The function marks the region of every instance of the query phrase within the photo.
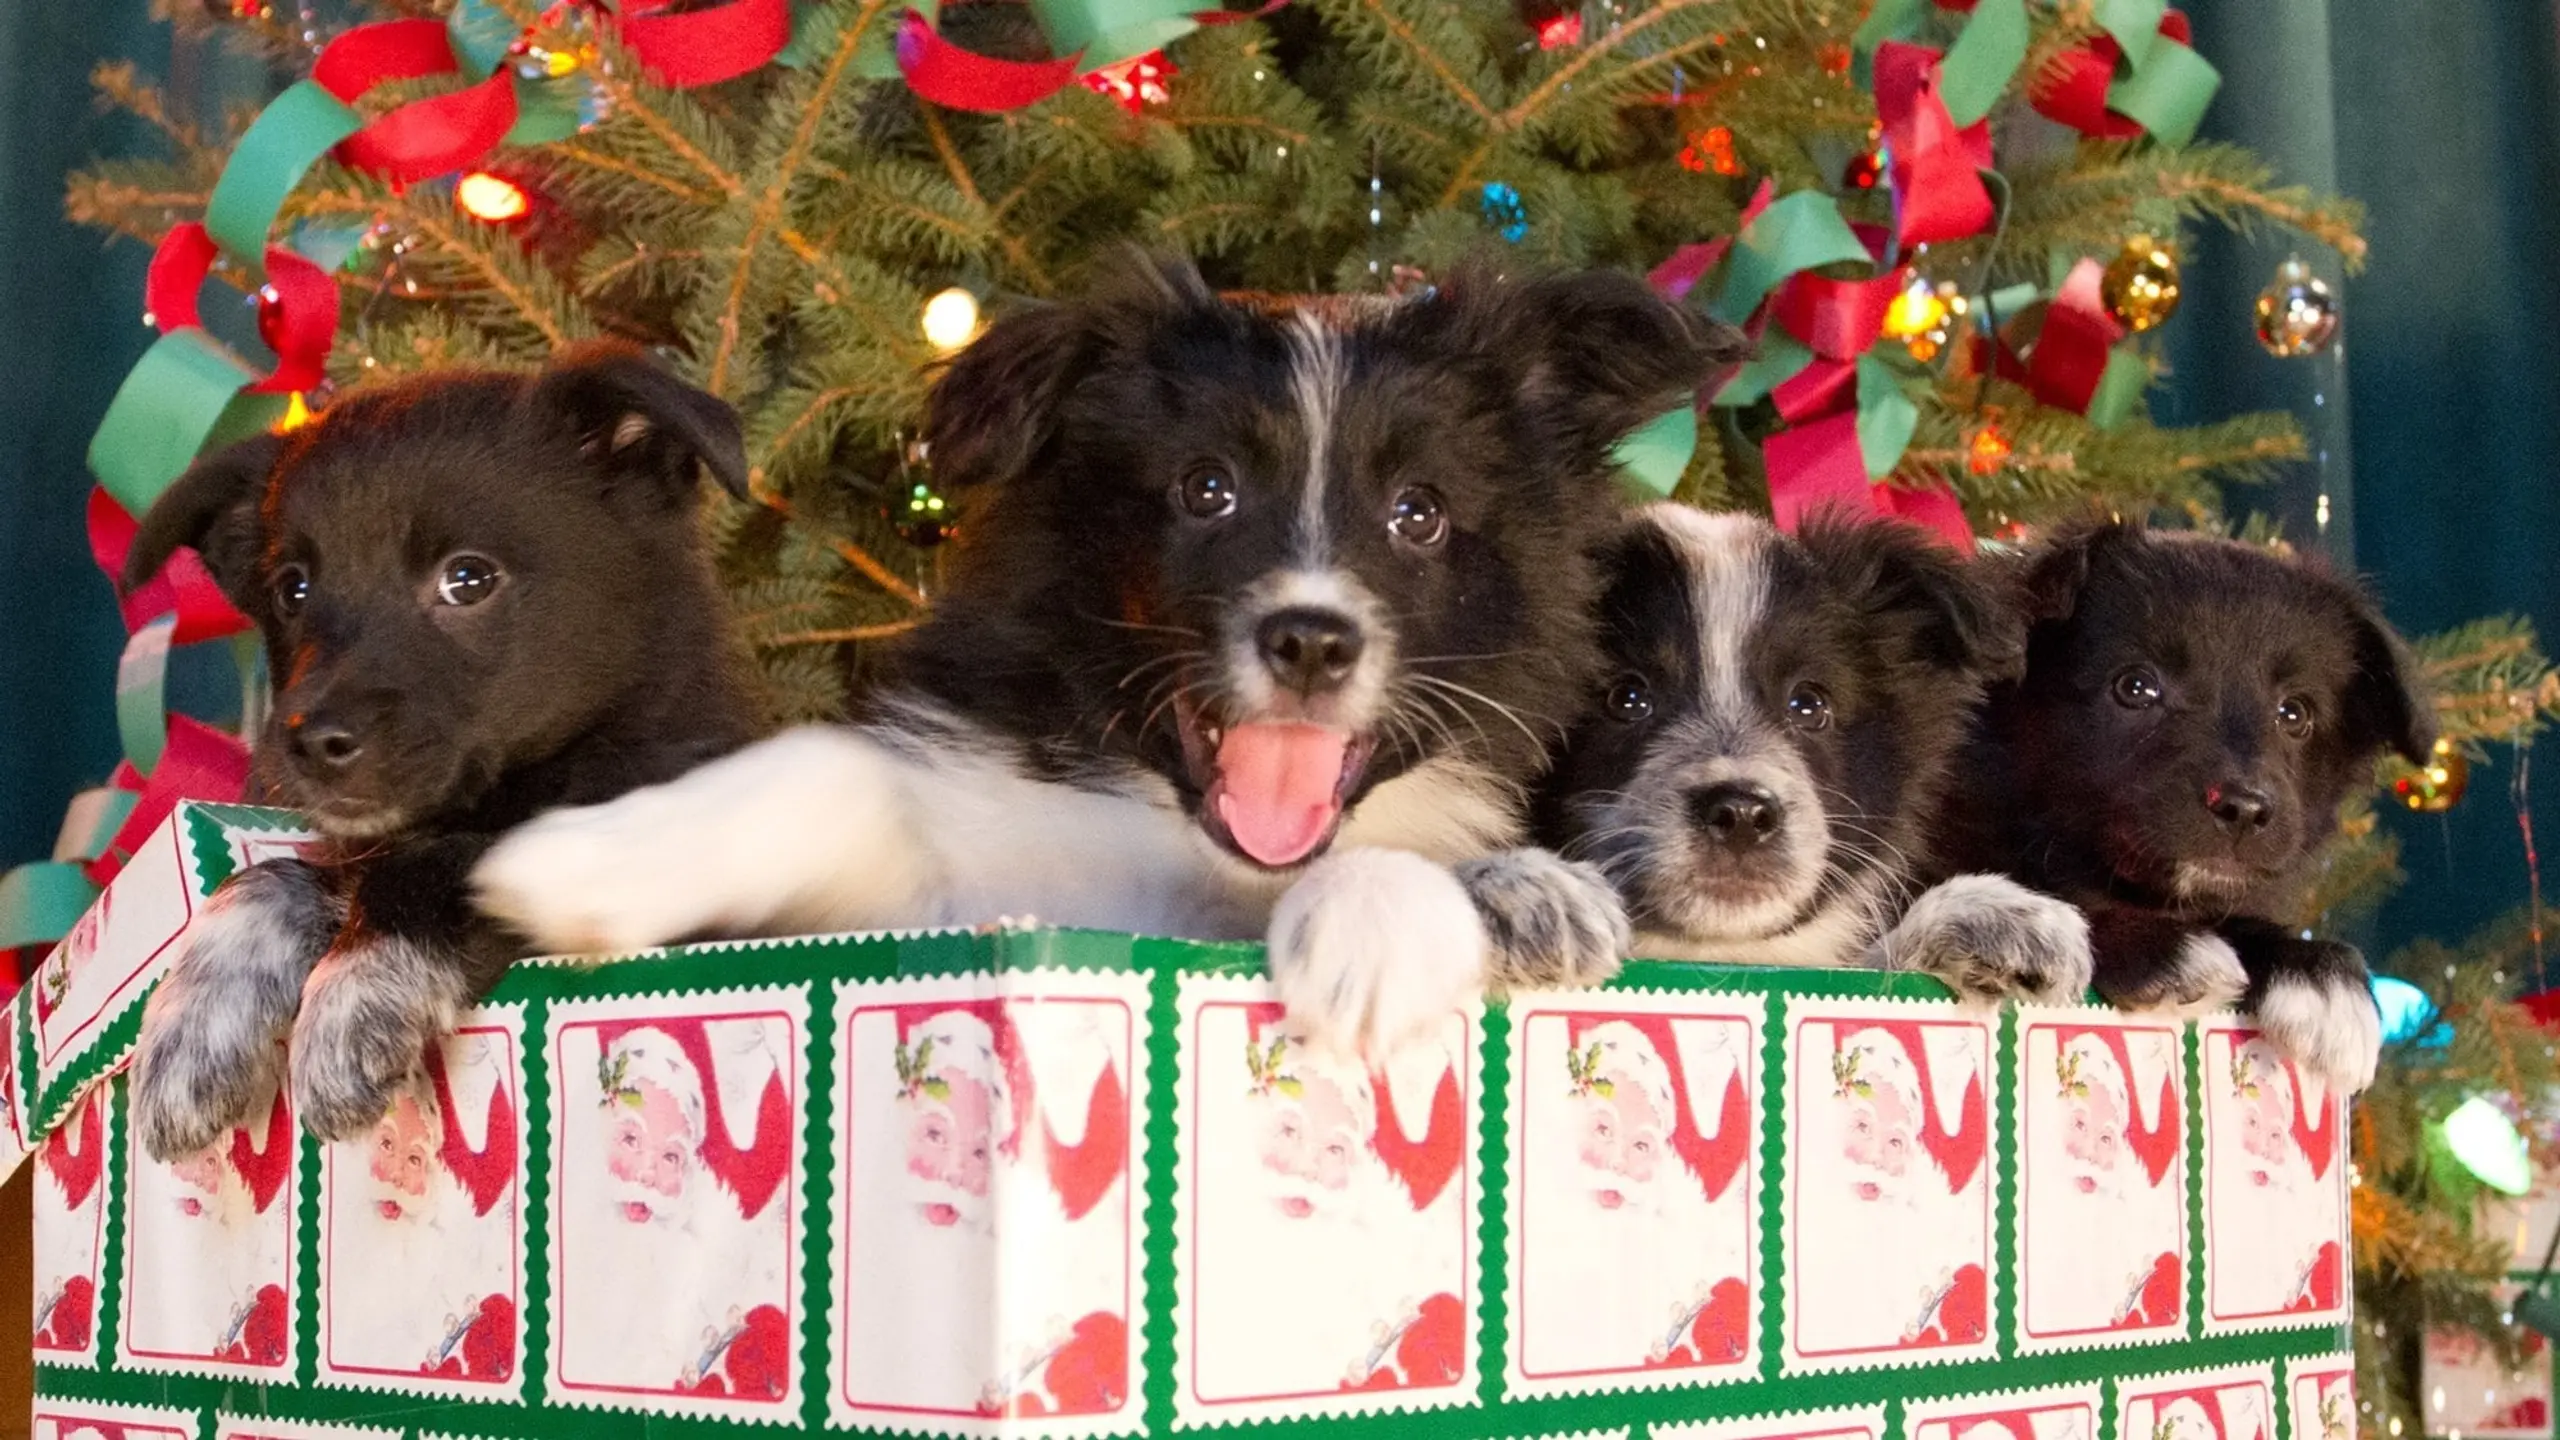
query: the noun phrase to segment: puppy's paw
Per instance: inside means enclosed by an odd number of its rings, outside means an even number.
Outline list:
[[[521,931],[540,950],[559,953],[612,953],[650,948],[704,929],[711,918],[704,835],[661,792],[641,791],[604,804],[549,812],[510,832],[484,856],[472,874],[474,897],[480,909]]]
[[[1285,893],[1273,911],[1269,933],[1269,969],[1288,1012],[1318,1045],[1378,1057],[1479,995],[1485,980],[1485,930],[1468,892],[1448,870],[1413,853],[1382,849],[1352,849],[1319,860]]]
[[[2102,997],[2117,1008],[2189,1018],[2237,1008],[2248,988],[2248,976],[2232,944],[2210,932],[2186,932],[2171,943],[2164,959],[2138,967],[2103,969],[2097,984]]]
[[[1507,989],[1578,987],[1600,984],[1616,974],[1632,945],[1632,930],[1621,898],[1596,866],[1568,861],[1544,849],[1525,848],[1498,853],[1458,865],[1455,874],[1473,902],[1486,937],[1486,963],[1491,983]]]
[[[145,1006],[128,1085],[134,1127],[148,1154],[166,1162],[199,1152],[269,1103],[284,1068],[279,1043],[293,1018],[304,978],[325,951],[344,911],[322,873],[301,861],[277,859],[244,870],[221,889],[189,926],[177,957]]]
[[[2358,951],[2331,941],[2297,942],[2288,955],[2286,968],[2270,977],[2254,1008],[2259,1028],[2302,1070],[2320,1079],[2334,1091],[2351,1094],[2365,1089],[2375,1076],[2381,1044],[2381,1023],[2366,967]]]
[[[1915,970],[1936,976],[1966,997],[1995,1002],[2011,998],[2040,1003],[2067,1003],[2081,997],[2089,986],[2093,965],[2090,924],[2078,907],[1996,875],[1965,875],[1944,882],[1923,893],[1877,945],[1883,968]]]
[[[293,1106],[305,1129],[327,1142],[356,1138],[376,1124],[404,1087],[423,1071],[426,1048],[451,1029],[467,1000],[458,970],[446,961],[392,937],[371,936],[333,952],[310,977],[292,1037],[290,1066]]]

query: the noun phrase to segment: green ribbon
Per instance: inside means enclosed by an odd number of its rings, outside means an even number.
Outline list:
[[[1721,289],[1709,312],[1729,324],[1741,324],[1780,283],[1797,272],[1844,261],[1872,262],[1873,257],[1840,214],[1836,200],[1818,190],[1801,190],[1773,201],[1741,231],[1730,255]]]
[[[42,862],[21,866],[0,876],[0,950],[57,942],[70,931],[99,893],[78,864],[67,862]]]
[[[2029,32],[2024,0],[1980,0],[1971,17],[1941,62],[1939,94],[1959,129],[1983,119],[2007,88],[2027,53]]]
[[[133,516],[143,516],[169,483],[192,462],[256,375],[199,327],[186,327],[161,337],[143,356],[112,399],[88,450],[87,463],[105,489]]]
[[[1686,403],[1645,424],[1621,439],[1611,451],[1622,484],[1633,497],[1642,500],[1662,500],[1672,496],[1699,443],[1695,404]]]
[[[282,204],[313,163],[362,126],[361,115],[307,78],[287,88],[272,101],[239,140],[210,197],[204,222],[209,232],[230,258],[262,277],[264,250]]]
[[[1884,42],[1912,38],[1922,29],[1930,0],[1877,0],[1866,19],[1852,35],[1853,79],[1861,90],[1872,91],[1874,84],[1872,63],[1875,50]]]
[[[1773,328],[1763,338],[1758,352],[1711,398],[1714,405],[1726,407],[1741,407],[1753,404],[1810,364],[1815,357],[1810,349],[1783,331]]]
[[[1920,411],[1890,366],[1871,352],[1860,356],[1857,362],[1857,432],[1863,461],[1869,480],[1880,480],[1893,472],[1915,433]]]
[[[2166,0],[2096,0],[2094,19],[2118,45],[2128,63],[2137,70],[2146,63],[2159,35],[2159,27],[2166,10]]]
[[[553,143],[576,134],[585,117],[583,112],[593,88],[584,75],[575,73],[565,77],[536,80],[517,75],[513,81],[518,110],[516,121],[502,139],[501,145],[519,147]]]
[[[2165,145],[2181,148],[2193,139],[2202,117],[2218,89],[2221,78],[2217,69],[2190,47],[2164,39],[2152,47],[2146,62],[2129,74],[2119,77],[2109,86],[2108,108],[2142,125],[2148,133]]]
[[[458,69],[468,80],[480,80],[510,61],[512,49],[523,34],[514,21],[486,0],[457,0],[447,19],[448,40],[454,53]]]
[[[1056,56],[1081,56],[1077,70],[1083,74],[1155,50],[1198,27],[1192,16],[1198,0],[1031,0],[1030,8]]]
[[[2112,350],[2097,386],[2093,390],[2085,415],[2092,426],[2102,430],[2113,428],[2133,412],[2150,380],[2149,365],[2131,345],[2119,345]]]

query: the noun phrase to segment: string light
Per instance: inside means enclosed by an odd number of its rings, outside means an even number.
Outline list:
[[[980,309],[977,297],[966,288],[954,286],[940,292],[929,299],[923,308],[921,326],[925,338],[938,352],[949,354],[964,348],[976,336],[980,320]]]
[[[2526,1142],[2508,1116],[2483,1096],[2472,1096],[2440,1122],[2447,1150],[2482,1184],[2509,1196],[2523,1196],[2532,1188],[2533,1168]]]
[[[455,197],[459,206],[472,217],[488,223],[504,223],[524,216],[530,210],[530,199],[521,188],[505,178],[486,171],[474,171],[463,176],[456,184]]]

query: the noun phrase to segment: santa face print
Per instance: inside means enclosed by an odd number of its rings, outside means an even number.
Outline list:
[[[46,1363],[94,1366],[107,1195],[105,1150],[109,1107],[118,1087],[103,1083],[92,1088],[34,1155],[33,1214],[35,1281],[34,1348]]]
[[[2015,1076],[2023,1107],[2020,1140],[2021,1347],[2028,1351],[2153,1342],[2185,1335],[2187,1221],[2184,1034],[2177,1024],[2130,1022],[2097,1010],[2032,1008],[2021,1012]]]
[[[1513,1346],[1506,1362],[1506,1390],[1522,1397],[1709,1383],[1756,1376],[1754,1166],[1760,1123],[1755,1091],[1762,1004],[1756,997],[1515,996],[1511,1255]]]
[[[796,990],[772,989],[694,996],[561,1003],[553,1008],[549,1038],[554,1132],[554,1389],[571,1403],[656,1409],[696,1415],[769,1416],[788,1410],[796,1369],[800,1099],[805,1059],[805,998]]]
[[[1788,1181],[1788,1365],[1805,1370],[1876,1364],[1905,1355],[1914,1361],[1965,1358],[1990,1351],[1990,1153],[1988,1140],[1991,1034],[1988,1022],[1951,1004],[1802,999],[1789,1001]]]
[[[2117,1398],[2117,1435],[2138,1440],[2275,1440],[2272,1373],[2264,1364],[2204,1373],[2195,1373],[2121,1382]],[[2292,1432],[2295,1440],[2315,1440],[2317,1429],[2307,1429],[2298,1418]]]
[[[2340,1100],[2297,1071],[2270,1043],[2237,1021],[2201,1021],[2198,1034],[2204,1062],[2206,1327],[2209,1333],[2339,1321],[2348,1308],[2345,1262],[2346,1195],[2334,1172],[2345,1163]]]
[[[230,1377],[273,1377],[289,1365],[292,1343],[289,1297],[294,1293],[291,1182],[298,1137],[284,1097],[279,1094],[256,1130],[232,1130],[213,1146],[169,1164],[156,1162],[129,1136],[125,1304],[118,1346],[126,1362],[137,1367]]]
[[[422,1083],[398,1097],[368,1135],[322,1150],[321,1379],[331,1385],[463,1398],[512,1398],[520,1393],[524,1256],[520,1219],[524,1191],[519,1006],[475,1011],[434,1051]]]
[[[1374,1067],[1307,1046],[1260,985],[1197,980],[1185,988],[1182,1192],[1188,1207],[1178,1241],[1185,1287],[1178,1304],[1183,1353],[1178,1408],[1187,1415],[1237,1420],[1423,1406],[1462,1401],[1474,1310],[1470,1253],[1474,1025],[1457,1015],[1424,1041]]]
[[[1044,1436],[1117,1434],[1135,1427],[1140,1200],[1134,1189],[1142,1058],[1143,976],[1042,974],[841,986],[838,992],[838,1235],[830,1412],[839,1423],[920,1432]]]

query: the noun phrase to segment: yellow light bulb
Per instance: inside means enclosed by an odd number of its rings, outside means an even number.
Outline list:
[[[921,323],[924,336],[936,350],[947,354],[965,347],[975,336],[979,325],[980,311],[977,299],[969,290],[955,285],[929,298],[923,309]]]
[[[313,417],[302,392],[297,391],[290,395],[285,413],[274,427],[276,433],[289,433],[308,424]]]
[[[476,171],[465,175],[456,183],[455,198],[460,207],[475,218],[492,224],[520,218],[530,209],[529,199],[521,188],[503,177],[484,171]]]
[[[1914,275],[1908,285],[1889,303],[1882,327],[1885,335],[1906,340],[1930,334],[1943,326],[1949,314],[1948,301],[1939,295],[1934,284],[1924,277]]]

